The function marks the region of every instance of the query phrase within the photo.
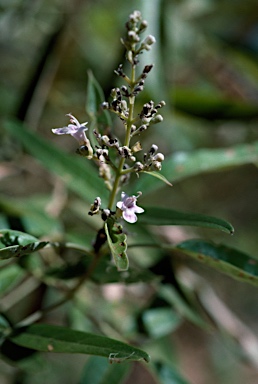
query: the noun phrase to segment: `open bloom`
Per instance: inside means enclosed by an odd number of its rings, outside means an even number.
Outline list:
[[[116,206],[122,211],[122,215],[124,219],[125,220],[130,223],[134,223],[138,220],[137,219],[136,213],[143,213],[144,209],[136,205],[137,199],[138,196],[128,196],[125,192],[121,192],[121,197],[122,201],[117,202]]]
[[[85,127],[87,123],[88,122],[83,123],[79,123],[79,122],[73,115],[69,114],[66,115],[70,117],[70,120],[71,124],[70,124],[66,127],[52,129],[52,133],[60,135],[65,134],[69,134],[73,136],[79,143],[79,145],[84,146],[82,145],[88,144],[88,140],[86,136],[85,132],[88,128]]]

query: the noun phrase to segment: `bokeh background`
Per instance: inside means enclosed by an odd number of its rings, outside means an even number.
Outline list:
[[[156,143],[165,155],[195,153],[204,148],[211,153],[224,149],[229,157],[239,151],[239,159],[234,166],[217,162],[211,165],[208,158],[192,176],[176,181],[172,189],[165,186],[141,198],[141,205],[148,204],[168,206],[174,209],[208,214],[226,219],[236,228],[233,237],[219,232],[186,228],[162,228],[161,235],[173,243],[196,237],[203,237],[232,246],[257,257],[258,197],[257,147],[251,145],[258,139],[258,3],[254,0],[150,0],[119,1],[110,0],[0,0],[0,43],[1,49],[0,72],[0,105],[1,121],[16,118],[24,122],[30,129],[69,153],[73,153],[76,145],[70,138],[53,136],[51,128],[65,126],[67,122],[66,113],[73,113],[81,122],[88,119],[85,108],[88,71],[92,71],[108,99],[110,89],[121,83],[113,72],[124,59],[124,51],[120,41],[128,15],[135,9],[139,9],[149,24],[148,32],[156,37],[157,42],[152,50],[143,57],[141,64],[155,63],[139,102],[166,100],[167,105],[163,110],[164,122],[150,129],[144,138],[146,145]],[[91,239],[94,229],[82,212],[81,204],[65,187],[61,181],[27,153],[16,139],[5,131],[1,123],[0,134],[0,209],[0,226],[29,231],[36,235],[53,235],[57,237],[67,231],[71,239]],[[173,348],[181,371],[191,383],[201,384],[228,383],[257,383],[257,365],[244,361],[238,350],[220,335],[208,334],[186,321],[171,337]],[[184,260],[186,267],[195,271],[209,282],[217,294],[252,332],[257,333],[258,306],[257,299],[257,288],[233,280],[190,260]],[[25,383],[58,382],[76,382],[77,363],[80,371],[83,360],[81,356],[72,360],[58,356],[48,362],[31,382],[27,377]],[[13,382],[13,370],[1,362],[2,383]],[[53,218],[52,229],[41,213],[50,212]],[[134,382],[140,383],[142,373],[136,366]],[[242,151],[248,151],[248,147],[254,158],[242,156]],[[108,292],[106,300],[120,300]],[[70,374],[74,376],[74,381],[60,376]],[[52,376],[52,366],[58,373],[58,379]],[[115,119],[114,123],[119,136],[119,123]],[[36,207],[32,215],[28,214],[32,206]],[[70,372],[67,367],[70,363],[73,368]]]

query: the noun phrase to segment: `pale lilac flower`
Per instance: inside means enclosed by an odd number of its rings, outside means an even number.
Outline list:
[[[60,135],[65,134],[69,134],[75,138],[79,143],[80,146],[82,146],[89,142],[86,136],[85,132],[88,128],[84,126],[88,123],[86,122],[81,124],[72,114],[68,114],[66,115],[70,117],[70,120],[71,124],[70,124],[66,127],[52,129],[52,133]]]
[[[136,213],[143,213],[144,209],[141,208],[136,205],[137,199],[140,195],[139,193],[138,196],[128,196],[125,192],[121,192],[121,197],[122,201],[117,202],[116,206],[122,211],[122,215],[124,219],[125,220],[130,223],[134,223],[138,220],[137,219]]]

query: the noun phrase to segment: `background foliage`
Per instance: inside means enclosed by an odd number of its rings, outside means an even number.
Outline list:
[[[66,125],[65,114],[71,112],[82,121],[88,120],[85,110],[89,70],[101,85],[107,100],[110,88],[119,82],[113,71],[123,60],[124,53],[119,40],[129,13],[138,8],[150,25],[148,31],[157,38],[156,46],[143,59],[142,64],[155,63],[140,101],[167,100],[163,123],[150,129],[145,139],[146,147],[156,141],[166,158],[162,172],[174,185],[170,188],[157,179],[142,175],[134,184],[131,191],[142,190],[141,205],[219,217],[233,224],[235,231],[233,237],[215,229],[180,226],[180,222],[167,221],[161,213],[162,227],[146,226],[143,214],[137,226],[129,227],[129,231],[137,233],[129,245],[131,270],[127,275],[114,270],[105,275],[107,265],[101,263],[88,284],[79,291],[73,301],[44,316],[45,323],[69,326],[73,330],[97,333],[135,345],[139,345],[152,356],[152,364],[124,362],[110,365],[107,358],[82,355],[34,353],[24,358],[24,349],[18,359],[17,334],[2,346],[1,381],[8,383],[111,383],[147,382],[152,383],[196,383],[200,384],[256,382],[258,356],[256,287],[239,281],[257,283],[257,221],[258,103],[257,30],[258,6],[256,1],[202,0],[163,0],[120,2],[115,1],[1,0],[0,5],[0,39],[2,58],[0,65],[1,156],[0,227],[29,233],[42,241],[77,243],[88,249],[100,225],[98,218],[90,218],[87,214],[90,204],[101,188],[106,194],[102,183],[92,170],[91,165],[75,155],[73,141],[52,136],[51,128]],[[8,328],[10,321],[14,324],[58,300],[71,285],[71,278],[79,276],[81,268],[87,268],[87,255],[82,259],[80,251],[68,247],[57,255],[50,250],[22,258],[1,261],[0,277],[1,309],[1,330]],[[167,245],[160,248],[133,247],[135,243],[150,243],[150,240]],[[214,267],[238,279],[234,280],[210,267]],[[148,219],[157,218],[158,213],[149,211]],[[117,133],[119,137],[119,125],[115,119]]]

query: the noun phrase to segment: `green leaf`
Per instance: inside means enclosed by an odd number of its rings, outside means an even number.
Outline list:
[[[163,176],[174,183],[186,178],[206,172],[212,172],[251,163],[258,164],[258,141],[251,144],[242,144],[227,148],[213,149],[202,149],[191,152],[178,152],[165,159],[162,166],[162,172]],[[137,188],[145,194],[149,193],[161,187],[158,181],[145,177],[140,177],[137,181]]]
[[[188,240],[176,246],[176,249],[183,253],[192,257],[198,261],[206,264],[236,279],[253,284],[258,286],[258,259],[249,256],[249,255],[235,249],[222,245],[217,245],[207,241],[197,240]]]
[[[101,356],[108,358],[110,362],[119,362],[133,360],[144,360],[149,363],[150,358],[147,353],[139,349],[116,340],[106,337],[69,329],[64,327],[42,324],[35,324],[23,329],[17,330],[17,333],[9,337],[11,341],[20,346],[44,352],[71,353],[77,353]]]
[[[45,247],[48,243],[48,242],[43,241],[45,242],[38,242],[32,243],[25,245],[15,245],[0,249],[0,258],[1,260],[8,259],[13,257],[17,257],[18,258],[24,255],[26,255],[37,251]]]
[[[151,282],[158,279],[155,275],[148,270],[138,270],[131,268],[125,272],[119,272],[115,266],[111,264],[107,254],[107,257],[102,257],[100,261],[96,267],[90,278],[93,281],[98,284],[106,284],[118,282],[121,282],[125,284],[130,284],[142,282]],[[91,262],[91,258],[87,257],[82,257],[79,261],[71,263],[67,263],[64,265],[57,267],[52,267],[47,270],[45,274],[46,276],[51,277],[58,279],[71,279],[83,275],[88,268]]]
[[[101,198],[104,202],[107,197],[107,192],[98,176],[98,173],[89,160],[82,158],[75,154],[71,155],[61,150],[45,139],[37,133],[33,132],[28,129],[20,122],[16,120],[9,120],[4,123],[4,127],[8,133],[14,136],[15,139],[20,141],[29,153],[37,159],[51,172],[59,176],[71,190],[75,192],[88,202],[93,202],[101,188],[102,194]]]
[[[144,171],[142,172],[150,175],[158,179],[159,179],[165,183],[170,186],[172,186],[172,184],[168,181],[164,175],[159,173],[160,172],[150,171]]]
[[[88,71],[88,79],[86,99],[86,111],[87,113],[93,121],[97,121],[106,125],[107,126],[111,126],[112,124],[111,118],[109,113],[105,110],[101,110],[101,114],[100,111],[100,106],[105,100],[105,96],[100,84],[99,84],[91,71]]]
[[[129,371],[132,367],[128,364],[111,365],[108,360],[98,357],[93,356],[89,358],[84,368],[82,376],[80,380],[79,384],[111,384],[109,383],[116,384],[120,384],[127,375]]]
[[[1,296],[12,289],[15,286],[21,282],[25,275],[25,271],[16,264],[13,264],[6,266],[0,270],[0,282],[1,280],[0,289],[0,294]]]
[[[172,308],[161,307],[159,308],[152,308],[144,311],[142,319],[146,330],[148,331],[149,335],[153,338],[161,337],[173,331],[178,327],[181,322],[181,317],[176,312],[172,310]]]
[[[150,207],[145,209],[144,215],[139,216],[139,223],[144,223],[152,225],[175,225],[194,226],[211,228],[215,229],[219,229],[231,234],[235,231],[231,224],[221,219],[213,217],[200,214],[190,213],[185,213],[165,208]]]
[[[43,242],[38,241],[38,239],[26,233],[18,231],[6,229],[2,229],[4,230],[0,230],[0,243],[4,246],[0,248],[0,260],[8,259],[14,257],[20,257],[37,251],[45,247],[49,243],[45,241]]]
[[[2,242],[5,235],[6,236],[7,235],[9,239],[10,243],[5,245],[26,245],[39,240],[35,237],[31,235],[20,231],[8,229],[1,229],[0,232],[0,242]]]
[[[126,238],[127,240],[125,233],[122,232],[122,228],[120,224],[115,223],[110,224],[106,222],[105,225],[105,230],[107,237],[108,242],[114,261],[116,266],[119,271],[125,271],[128,269],[129,265],[129,261],[126,252],[127,247]]]
[[[158,363],[154,365],[153,364],[154,370],[154,371],[158,377],[159,381],[158,383],[161,384],[190,384],[186,379],[182,377],[180,373],[174,368],[170,365],[163,363]]]

